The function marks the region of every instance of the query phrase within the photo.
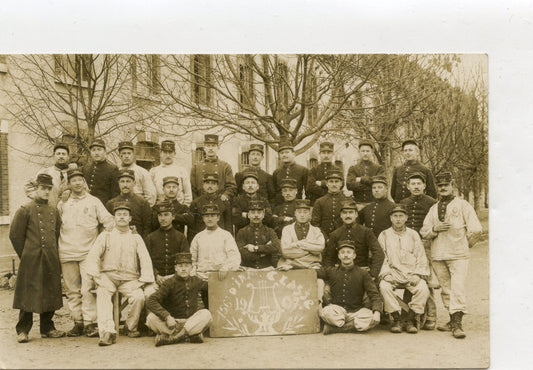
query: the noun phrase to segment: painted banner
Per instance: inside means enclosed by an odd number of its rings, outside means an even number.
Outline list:
[[[254,271],[230,272],[224,280],[220,281],[217,273],[210,273],[209,280],[209,307],[213,320],[210,330],[210,336],[215,337],[277,335],[318,333],[320,329],[318,313],[317,282],[316,271],[303,269],[283,272],[279,271]]]

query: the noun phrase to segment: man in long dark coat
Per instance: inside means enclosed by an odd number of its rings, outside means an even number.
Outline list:
[[[61,277],[61,267],[58,252],[58,240],[61,222],[59,214],[56,208],[47,204],[54,182],[49,174],[39,174],[37,178],[37,188],[34,200],[23,206],[17,211],[11,224],[9,236],[15,250],[20,259],[19,271],[15,288],[13,308],[20,309],[19,320],[16,326],[18,343],[26,343],[33,323],[33,313],[40,313],[40,332],[42,338],[57,338],[65,336],[64,332],[56,330],[52,320],[55,310],[62,308]]]

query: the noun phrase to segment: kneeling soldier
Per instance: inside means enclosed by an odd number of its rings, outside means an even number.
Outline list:
[[[385,305],[385,312],[392,314],[393,321],[389,330],[394,333],[401,333],[402,329],[400,320],[401,308],[395,293],[396,288],[409,290],[413,295],[409,305],[409,318],[406,329],[408,333],[417,333],[420,325],[420,317],[424,312],[426,302],[429,296],[429,291],[425,280],[429,275],[429,266],[421,239],[417,232],[405,226],[408,217],[406,209],[402,206],[395,206],[389,215],[393,226],[383,231],[378,239],[385,253],[385,259],[379,276],[381,280],[379,286]]]
[[[321,268],[318,272],[318,277],[324,280],[331,288],[331,303],[324,307],[320,313],[321,318],[326,322],[323,333],[325,335],[335,333],[345,333],[359,331],[368,331],[377,325],[380,321],[383,304],[377,288],[370,275],[367,271],[355,265],[354,261],[356,257],[356,247],[353,240],[345,240],[338,243],[337,248],[340,266]],[[365,292],[370,299],[372,310],[364,307],[363,298]]]
[[[175,268],[176,274],[171,278],[163,282],[159,290],[148,298],[146,304],[147,308],[150,312],[147,317],[146,325],[156,333],[155,346],[173,344],[189,340],[192,343],[203,343],[203,334],[210,326],[212,319],[210,312],[206,309],[197,310],[197,299],[199,291],[206,289],[207,282],[195,276],[190,276],[192,269],[192,258],[190,253],[177,253],[175,261]]]

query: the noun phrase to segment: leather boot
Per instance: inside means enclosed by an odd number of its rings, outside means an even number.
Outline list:
[[[187,336],[185,330],[181,330],[179,333],[170,335],[162,334],[157,335],[155,339],[155,346],[158,347],[163,345],[167,345],[179,343],[185,340]]]
[[[391,314],[392,318],[390,329],[391,332],[394,333],[401,333],[402,331],[402,327],[401,323],[400,312],[394,312]]]
[[[82,335],[84,331],[84,326],[83,322],[75,322],[73,328],[65,334],[69,337],[77,337]]]
[[[99,336],[99,331],[96,323],[91,323],[85,327],[84,332],[87,337],[95,337]]]
[[[459,311],[452,314],[452,333],[453,337],[458,339],[462,339],[466,337],[466,335],[462,328],[462,318],[464,313],[460,311]]]
[[[406,332],[413,334],[419,333],[418,332],[420,320],[420,314],[416,314],[414,311],[410,310],[409,313],[409,318],[407,322]]]
[[[104,332],[101,338],[98,343],[99,346],[108,346],[113,344],[116,343],[116,333]]]
[[[446,332],[452,331],[452,317],[450,314],[450,320],[446,324],[437,327],[437,330],[442,331],[448,331]]]

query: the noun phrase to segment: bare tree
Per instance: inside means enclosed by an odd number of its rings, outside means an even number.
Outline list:
[[[374,74],[381,63],[382,57],[359,55],[297,55],[288,57],[277,55],[169,55],[162,58],[162,63],[169,73],[162,73],[161,87],[165,101],[174,121],[178,120],[183,131],[220,128],[222,133],[243,134],[274,147],[283,137],[291,140],[294,145],[302,144],[297,148],[297,153],[301,153],[313,145],[321,135],[329,129],[335,118]]]
[[[131,57],[120,55],[81,54],[71,55],[15,55],[8,57],[10,83],[2,91],[7,98],[2,106],[16,126],[21,128],[33,136],[36,142],[45,142],[52,143],[60,137],[65,137],[71,140],[77,155],[81,155],[87,152],[89,144],[96,138],[104,137],[135,123],[140,124],[137,111],[149,112],[149,102],[135,97],[132,90]],[[22,150],[33,155],[31,147]],[[148,118],[145,112],[143,119]]]

